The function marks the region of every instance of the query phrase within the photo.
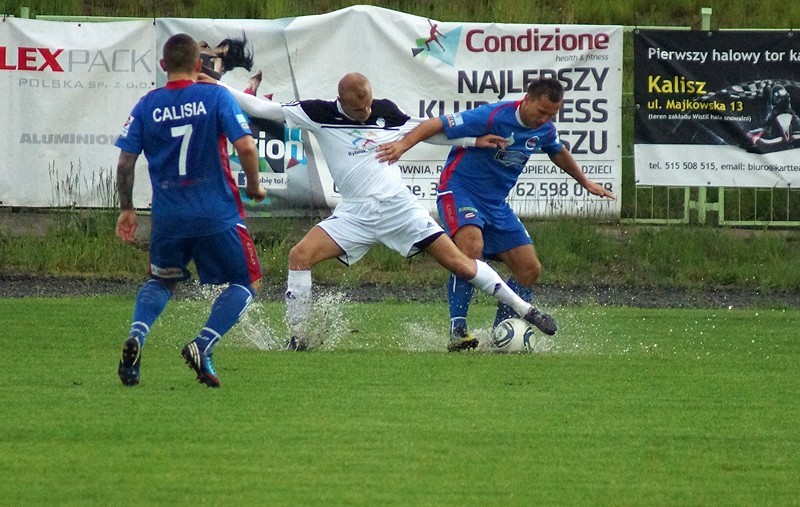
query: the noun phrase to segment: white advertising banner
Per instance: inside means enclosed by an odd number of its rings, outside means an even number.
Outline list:
[[[538,77],[556,77],[566,86],[565,102],[556,120],[563,141],[568,144],[579,166],[594,180],[621,195],[621,137],[622,27],[610,26],[489,24],[442,22],[375,7],[358,6],[322,15],[296,18],[286,28],[286,43],[300,98],[335,99],[337,82],[346,72],[359,71],[372,81],[374,97],[391,99],[412,116],[427,117],[468,109],[487,102],[522,99],[529,81]],[[511,204],[522,217],[555,214],[619,215],[619,201],[609,201],[586,195],[580,186],[542,154],[531,159],[510,197]],[[409,187],[431,211],[435,210],[436,185],[449,148],[422,143],[407,153],[397,165]]]
[[[153,21],[140,21],[101,23],[75,23],[6,18],[0,25],[0,94],[4,99],[0,145],[4,161],[0,170],[0,205],[42,207],[58,206],[105,207],[113,205],[116,165],[119,153],[114,144],[120,128],[140,96],[155,86]],[[145,164],[137,169],[136,200],[146,206],[149,202],[150,189]]]
[[[0,206],[104,205],[103,196],[96,191],[115,170],[118,151],[113,145],[120,126],[139,97],[167,79],[158,65],[162,45],[173,33],[184,32],[206,43],[204,60],[226,85],[280,102],[307,99],[336,99],[338,80],[347,72],[361,72],[371,80],[375,97],[391,99],[412,116],[429,117],[469,109],[484,103],[523,99],[528,82],[539,77],[557,77],[567,88],[563,106],[555,120],[562,139],[588,177],[621,195],[621,158],[622,27],[612,26],[496,24],[442,22],[371,6],[356,6],[325,14],[275,20],[159,19],[152,21],[90,24],[7,20],[0,30],[0,68],[12,77],[0,83],[4,95],[11,98],[11,109],[0,112],[8,128],[1,140],[10,166],[0,168]],[[298,210],[334,206],[340,199],[313,135],[275,123],[252,119],[251,123],[261,156],[262,182],[268,190],[268,199],[259,205],[244,199],[249,214],[297,214]],[[544,154],[533,156],[509,197],[520,216],[567,215],[619,215],[619,203],[590,196]],[[421,143],[395,164],[411,190],[429,210],[435,211],[436,187],[449,148]],[[141,209],[150,205],[144,157],[138,165],[134,204]],[[233,169],[244,183],[232,152]]]

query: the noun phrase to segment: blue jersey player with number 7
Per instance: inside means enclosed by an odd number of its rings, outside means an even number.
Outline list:
[[[166,307],[176,283],[189,278],[188,263],[193,260],[201,283],[227,285],[213,303],[209,317],[200,331],[182,350],[182,356],[202,384],[212,387],[220,386],[212,358],[214,347],[228,330],[235,325],[253,298],[261,271],[253,242],[244,224],[244,212],[238,188],[231,174],[227,148],[228,139],[235,147],[246,177],[246,195],[256,201],[265,199],[266,192],[260,183],[258,153],[247,120],[231,94],[225,88],[195,82],[202,66],[199,44],[186,34],[175,34],[164,44],[162,64],[169,78],[166,85],[150,92],[134,107],[116,143],[121,150],[117,168],[117,186],[121,209],[116,228],[116,235],[125,242],[133,242],[137,220],[132,198],[135,163],[142,151],[147,159],[152,192],[149,279],[138,292],[128,337],[124,343],[118,369],[121,382],[128,386],[139,385],[142,348],[153,324]]]
[[[506,146],[495,149],[454,147],[450,152],[440,178],[437,197],[438,212],[446,230],[460,249],[472,259],[487,258],[504,262],[512,272],[507,284],[528,303],[532,298],[532,286],[540,278],[541,266],[530,236],[506,200],[532,153],[544,151],[555,164],[593,195],[614,199],[612,191],[587,179],[568,150],[561,142],[553,119],[563,104],[564,88],[557,79],[537,79],[529,84],[525,97],[519,101],[506,101],[483,105],[475,109],[428,119],[398,141],[380,146],[378,156],[381,161],[393,163],[415,144],[437,133],[444,132],[448,138],[485,135],[489,133],[501,136],[506,140]],[[470,283],[451,275],[448,285],[451,343],[460,343],[470,338],[466,318],[473,291]],[[494,325],[516,314],[507,306],[499,302]],[[555,319],[550,319],[540,329],[548,334],[556,332]]]

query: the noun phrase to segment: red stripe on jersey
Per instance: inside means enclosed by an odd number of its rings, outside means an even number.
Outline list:
[[[447,184],[452,176],[457,166],[464,156],[466,152],[466,148],[459,147],[455,149],[455,154],[452,161],[446,165],[443,171],[439,181],[438,191],[442,191],[447,189]]]
[[[244,226],[237,226],[237,231],[240,238],[243,249],[243,251],[250,276],[250,284],[254,283],[262,277],[262,273],[255,246],[253,241],[247,230]]]
[[[495,115],[500,111],[506,108],[511,107],[517,109],[522,102],[521,100],[511,103],[504,104],[494,109],[491,113],[488,119],[487,126],[490,134],[491,132],[491,128]]]
[[[231,190],[235,200],[240,217],[245,218],[245,212],[241,198],[238,186],[231,173],[230,162],[227,151],[227,138],[225,135],[221,135],[218,144],[221,164],[223,168],[224,176],[226,182]]]
[[[451,237],[455,234],[459,227],[458,218],[458,213],[452,192],[449,192],[440,196],[440,200],[443,213],[443,217],[440,217],[446,224]]]

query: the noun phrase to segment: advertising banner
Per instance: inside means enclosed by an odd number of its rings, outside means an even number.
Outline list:
[[[58,206],[107,207],[113,204],[116,167],[119,151],[114,145],[121,126],[142,94],[153,88],[156,62],[152,21],[140,21],[101,23],[64,23],[7,18],[0,25],[0,95],[4,100],[0,146],[4,161],[0,167],[0,205],[43,207]],[[149,203],[150,190],[146,168],[137,166],[135,200],[145,206]]]
[[[297,96],[297,82],[292,76],[291,62],[286,48],[285,29],[292,19],[266,20],[238,20],[164,18],[156,20],[157,47],[162,48],[167,39],[175,33],[187,33],[201,43],[205,71],[214,77],[238,90],[266,99],[284,102],[295,100]],[[261,181],[269,195],[263,202],[256,203],[244,196],[245,179],[235,153],[231,153],[232,170],[240,185],[242,200],[249,215],[261,215],[298,214],[299,210],[333,207],[329,193],[324,192],[313,156],[306,157],[308,140],[303,141],[301,130],[285,128],[285,124],[263,119],[250,118],[250,126],[259,151],[261,166]],[[158,68],[158,84],[166,82],[166,74]],[[316,78],[311,74],[308,79]]]
[[[639,30],[634,33],[635,153],[636,179],[639,184],[674,186],[783,187],[800,185],[800,118],[793,108],[800,103],[800,41],[791,31],[757,31],[683,32],[660,30]]]
[[[88,184],[73,201],[86,206],[103,205],[91,192],[91,175],[114,170],[118,151],[112,144],[131,108],[144,93],[167,80],[158,64],[162,45],[173,33],[184,32],[203,42],[204,63],[223,83],[263,98],[283,103],[303,99],[336,99],[338,80],[348,72],[361,72],[371,80],[375,98],[389,98],[412,116],[424,118],[471,109],[485,103],[522,100],[529,82],[539,77],[557,77],[566,88],[565,101],[555,120],[560,136],[588,177],[621,195],[621,152],[622,27],[614,26],[494,24],[443,22],[371,6],[356,6],[325,14],[275,20],[159,19],[153,21],[86,24],[12,20],[19,28],[3,30],[1,62],[13,66],[14,83],[2,82],[15,106],[4,114],[15,130],[3,137],[5,153],[21,153],[13,167],[0,167],[0,201],[15,206],[53,206],[56,199],[42,196],[58,183],[64,169],[79,167]],[[313,135],[273,122],[252,119],[251,124],[261,157],[262,182],[269,192],[264,203],[245,202],[249,215],[298,214],[308,210],[333,207],[340,198]],[[619,203],[590,196],[543,153],[532,156],[509,199],[520,216],[569,215],[619,215]],[[436,187],[449,147],[420,143],[395,164],[409,187],[430,211],[435,211]],[[134,203],[139,209],[149,206],[145,161],[140,157]],[[93,141],[65,142],[78,133],[94,134]],[[122,80],[122,54],[130,59]],[[38,87],[23,84],[26,79],[40,79]],[[235,175],[244,182],[232,151]],[[81,79],[85,85],[78,89],[66,84]],[[48,115],[31,115],[28,111],[46,111]],[[26,53],[28,48],[44,48],[41,52]],[[59,60],[69,58],[67,68]]]
[[[412,116],[425,118],[469,109],[488,102],[522,100],[529,81],[538,77],[557,77],[566,87],[564,104],[556,120],[562,140],[568,145],[580,167],[594,180],[620,194],[621,153],[622,28],[609,26],[495,24],[442,22],[375,7],[358,6],[327,14],[295,18],[286,28],[286,42],[300,98],[335,98],[337,81],[347,72],[359,72],[371,79],[374,97],[391,99]],[[544,153],[531,158],[510,197],[513,208],[523,216],[555,214],[619,214],[619,202],[587,196],[580,185],[554,165]],[[396,164],[411,190],[431,211],[435,210],[436,187],[449,147],[419,143]]]

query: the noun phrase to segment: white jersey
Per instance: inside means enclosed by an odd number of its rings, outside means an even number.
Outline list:
[[[402,178],[399,168],[377,160],[376,151],[381,144],[398,140],[427,119],[410,117],[389,99],[377,99],[372,101],[370,117],[362,123],[347,117],[337,101],[317,100],[303,100],[283,104],[258,98],[234,89],[223,83],[219,83],[230,90],[242,109],[250,116],[286,123],[290,127],[302,128],[315,135],[322,149],[332,177],[343,200],[356,200],[369,197],[381,200],[393,197],[403,192],[409,192]],[[448,139],[444,134],[437,134],[426,140],[427,143],[446,145],[475,146],[475,138]]]
[[[337,101],[305,100],[282,104],[257,98],[229,88],[244,111],[252,116],[286,123],[289,127],[305,129],[317,138],[334,181],[342,198],[332,215],[318,224],[345,252],[339,258],[348,266],[359,260],[373,245],[381,243],[405,256],[411,256],[430,245],[443,231],[405,185],[398,168],[378,160],[375,152],[381,144],[398,140],[426,119],[408,117],[393,101],[385,99],[373,100],[371,116],[362,124],[346,116]],[[435,144],[474,145],[474,138],[447,139],[443,134],[427,139]]]
[[[377,99],[372,102],[372,111],[370,116],[363,124],[349,118],[342,112],[337,101],[307,100],[282,104],[286,124],[290,127],[302,128],[316,136],[339,192],[344,200],[361,199],[371,197],[380,200],[391,198],[407,189],[397,166],[378,161],[375,150],[382,144],[398,140],[424,120],[411,118],[389,99]]]

